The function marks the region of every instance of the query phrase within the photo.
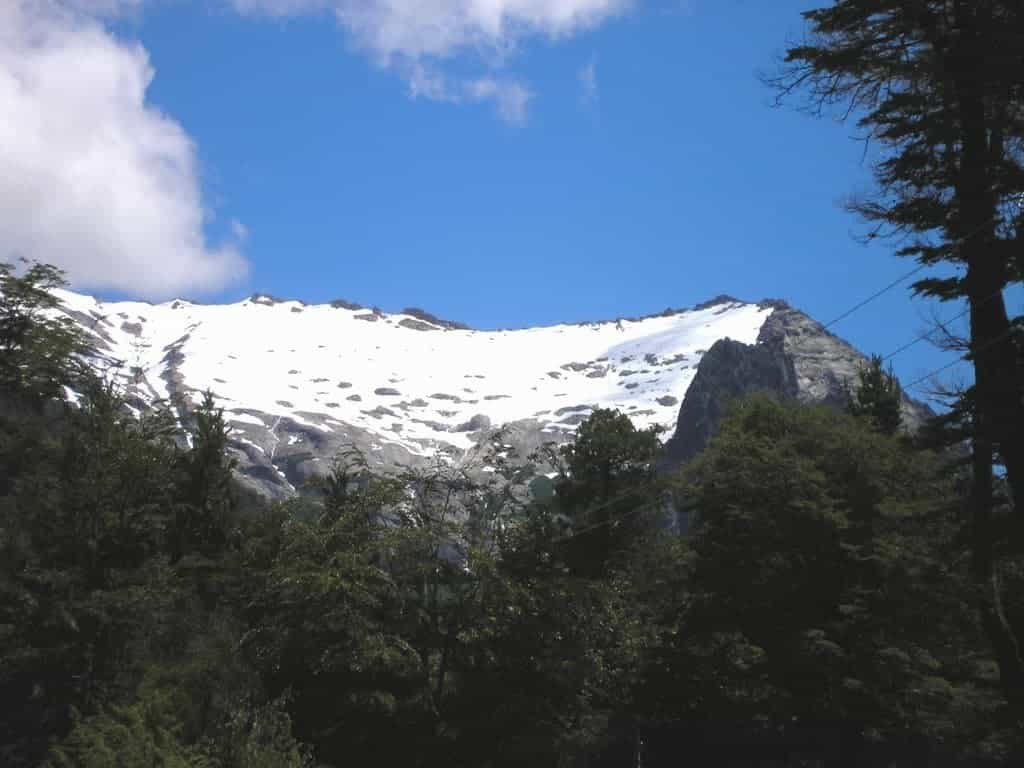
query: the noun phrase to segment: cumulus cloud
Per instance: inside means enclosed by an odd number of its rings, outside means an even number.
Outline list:
[[[439,71],[443,61],[468,52],[491,62],[501,62],[511,55],[523,40],[533,35],[559,40],[595,26],[626,9],[632,0],[232,0],[235,8],[244,13],[284,16],[330,11],[358,45],[383,65],[397,69],[407,78],[411,95],[449,102],[492,101],[504,118],[517,122],[523,120],[532,94],[527,87],[514,80],[489,75],[454,83]]]
[[[246,264],[238,249],[244,230],[240,224],[226,244],[210,245],[204,234],[205,212],[201,193],[195,145],[181,125],[146,102],[146,92],[155,73],[142,46],[120,41],[106,31],[96,17],[134,9],[142,0],[1,0],[0,5],[0,191],[0,262],[23,256],[57,264],[66,270],[74,286],[85,289],[114,289],[149,298],[166,298],[186,293],[201,293],[221,288],[245,274]]]

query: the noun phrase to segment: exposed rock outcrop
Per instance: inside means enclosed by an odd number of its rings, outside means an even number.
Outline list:
[[[719,428],[724,410],[730,400],[753,393],[765,393],[778,398],[842,408],[848,403],[850,389],[856,384],[859,372],[868,359],[847,342],[831,333],[815,320],[778,299],[761,303],[775,309],[762,326],[756,344],[750,345],[727,339],[718,340],[703,356],[681,406],[674,435],[666,444],[662,469],[672,469],[687,461],[705,448]],[[928,407],[905,396],[903,406],[904,425],[911,431],[917,430],[932,413]]]
[[[675,468],[703,450],[717,431],[726,405],[732,399],[755,392],[765,392],[781,397],[795,397],[797,393],[792,364],[766,345],[746,345],[726,338],[713,344],[699,364],[696,375],[685,396],[679,414],[676,431],[665,447],[664,468]]]

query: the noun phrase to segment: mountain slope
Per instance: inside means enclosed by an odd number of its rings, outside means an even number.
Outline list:
[[[500,425],[506,427],[502,445],[523,455],[547,441],[564,442],[594,407],[612,407],[627,413],[638,427],[659,425],[669,440],[680,422],[680,407],[707,351],[725,339],[744,348],[755,346],[781,310],[779,303],[749,304],[725,296],[689,310],[668,310],[655,316],[617,321],[483,332],[443,321],[417,309],[393,315],[343,302],[315,306],[258,295],[234,304],[103,302],[81,294],[59,291],[65,310],[89,331],[107,364],[116,364],[135,408],[145,408],[160,400],[171,402],[187,428],[190,407],[208,387],[225,410],[242,478],[257,492],[276,498],[289,495],[312,475],[324,472],[338,449],[353,443],[380,465],[417,464],[442,453],[457,462],[482,456],[481,446]],[[847,377],[861,356],[849,347],[840,373]],[[796,386],[814,395],[815,378]],[[814,336],[814,322],[799,313]]]

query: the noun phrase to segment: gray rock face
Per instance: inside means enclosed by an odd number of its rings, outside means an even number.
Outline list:
[[[847,342],[824,329],[821,324],[806,315],[779,302],[774,302],[777,306],[761,329],[758,344],[764,343],[791,362],[796,379],[797,397],[801,402],[817,403],[843,408],[848,403],[848,390],[856,386],[859,372],[868,361],[867,357]],[[902,409],[904,426],[912,432],[918,430],[934,413],[929,407],[904,395]]]
[[[455,432],[475,432],[491,428],[491,420],[486,414],[477,414],[464,423],[455,427]]]
[[[697,369],[697,373],[684,398],[678,418],[676,431],[665,447],[664,466],[673,469],[702,451],[717,431],[726,405],[732,399],[756,392],[764,392],[780,397],[796,397],[798,393],[791,363],[767,345],[747,345],[728,339],[717,342],[707,351]]]
[[[246,409],[247,414],[259,418],[266,426],[232,423],[228,450],[237,461],[236,476],[244,488],[253,493],[271,500],[283,500],[295,495],[313,478],[329,471],[332,458],[343,448],[355,447],[366,455],[372,466],[385,470],[401,466],[424,468],[433,464],[435,458],[416,455],[396,444],[381,441],[378,435],[353,425],[346,425],[342,431],[326,432],[316,427],[329,422],[325,416],[304,412],[299,415],[303,422],[288,418],[279,418]],[[561,444],[572,438],[573,430],[555,433],[544,429],[545,423],[527,419],[492,428],[488,418],[472,419],[475,445],[466,452],[440,442],[431,446],[437,453],[450,456],[455,463],[479,481],[493,481],[498,478],[488,459],[496,453],[511,464],[517,466],[532,464],[530,456],[547,443]],[[534,465],[534,473],[509,485],[510,491],[522,499],[532,494],[531,481],[555,469],[543,460]]]
[[[848,390],[856,384],[861,367],[867,363],[867,358],[848,343],[828,331],[817,321],[779,301],[765,302],[775,309],[762,326],[756,345],[747,345],[728,339],[719,340],[703,355],[680,410],[675,433],[666,445],[663,469],[676,468],[704,449],[719,428],[724,410],[730,400],[753,393],[765,393],[777,398],[841,408],[848,404]],[[918,429],[933,413],[928,407],[904,396],[903,409],[904,424],[911,431]]]
[[[414,330],[423,331],[435,331],[440,330],[439,328],[422,321],[410,318],[406,318],[398,322],[400,326]]]
[[[415,326],[405,326],[408,327],[413,327],[419,330],[435,330],[439,328],[450,330],[471,330],[470,326],[459,322],[442,319],[425,310],[415,307],[410,307],[402,310],[403,314],[409,315],[428,325],[424,328],[419,328]],[[402,326],[406,323],[398,323]]]
[[[272,500],[282,500],[292,496],[314,477],[324,475],[329,471],[332,459],[340,450],[353,446],[364,452],[372,464],[380,467],[417,466],[426,461],[394,443],[381,444],[377,435],[353,425],[346,425],[343,431],[326,432],[316,427],[328,423],[328,417],[318,414],[303,412],[299,414],[303,422],[248,410],[248,414],[261,419],[266,426],[232,422],[229,437],[229,451],[237,461],[236,476],[243,487],[251,492]]]

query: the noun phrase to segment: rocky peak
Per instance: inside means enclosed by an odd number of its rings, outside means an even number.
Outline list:
[[[667,443],[663,467],[669,469],[678,466],[702,451],[718,429],[727,401],[747,394],[766,393],[779,398],[840,408],[847,406],[849,389],[856,384],[860,369],[867,364],[867,358],[846,341],[828,331],[823,325],[780,300],[766,300],[757,306],[773,310],[762,325],[755,344],[746,344],[728,339],[718,340],[703,356],[681,406],[674,435]],[[903,410],[904,424],[912,431],[918,429],[933,412],[927,406],[904,396]]]
[[[719,294],[718,296],[703,302],[696,304],[693,308],[694,311],[699,311],[723,305],[732,304],[741,304],[746,303],[728,294]]]

